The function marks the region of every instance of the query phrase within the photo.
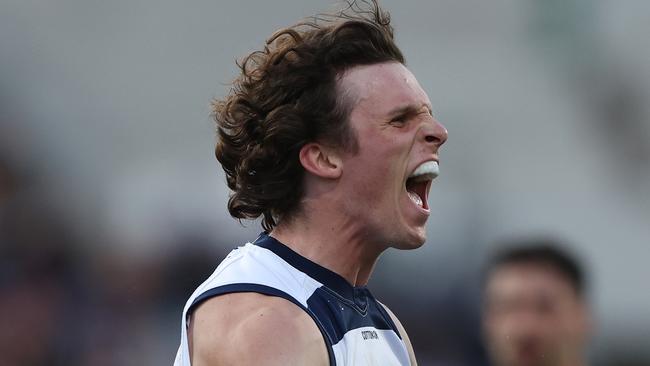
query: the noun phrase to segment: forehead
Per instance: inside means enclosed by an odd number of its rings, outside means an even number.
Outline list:
[[[512,298],[535,297],[547,295],[554,299],[570,298],[577,299],[578,297],[568,280],[554,268],[541,264],[523,263],[521,264],[510,264],[497,268],[490,276],[487,283],[487,295],[490,297],[504,298],[502,297]]]
[[[369,113],[376,114],[387,113],[397,107],[412,105],[418,107],[425,105],[431,108],[430,100],[414,76],[403,64],[395,62],[388,62],[379,64],[356,66],[346,71],[339,79],[339,87],[345,95],[353,98],[356,108]]]

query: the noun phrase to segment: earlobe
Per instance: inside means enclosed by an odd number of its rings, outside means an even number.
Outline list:
[[[299,154],[299,158],[302,165],[306,170],[314,175],[324,178],[335,179],[341,175],[342,169],[342,162],[339,156],[334,149],[322,145],[318,143],[313,142],[307,144],[302,147]]]

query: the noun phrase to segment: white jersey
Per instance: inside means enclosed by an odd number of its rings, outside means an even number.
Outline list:
[[[252,292],[281,297],[293,303],[310,315],[322,333],[328,350],[330,365],[348,366],[379,365],[410,365],[407,348],[394,323],[383,307],[372,295],[366,287],[353,287],[341,276],[301,256],[270,236],[263,234],[253,243],[249,243],[232,251],[221,263],[214,272],[191,296],[184,307],[181,330],[181,343],[173,366],[190,366],[187,330],[189,316],[199,303],[213,297],[234,292]]]

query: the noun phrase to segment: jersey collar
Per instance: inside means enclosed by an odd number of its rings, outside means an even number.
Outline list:
[[[367,296],[367,290],[365,286],[354,287],[340,275],[302,256],[266,233],[261,233],[259,237],[255,240],[253,244],[271,251],[295,268],[311,277],[346,299],[356,302],[362,299],[355,299],[362,293]]]

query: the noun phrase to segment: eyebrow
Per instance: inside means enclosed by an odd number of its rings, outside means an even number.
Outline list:
[[[426,103],[422,103],[421,105],[417,105],[411,104],[398,107],[388,112],[387,115],[391,117],[406,115],[414,115],[420,113],[423,107],[425,107],[431,115],[433,114],[432,109],[430,105]]]

